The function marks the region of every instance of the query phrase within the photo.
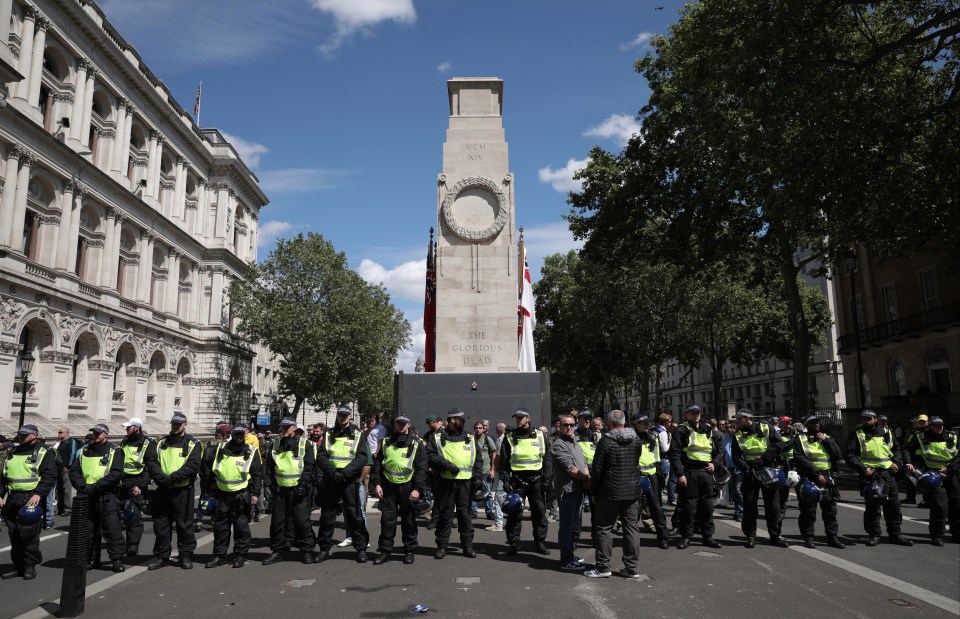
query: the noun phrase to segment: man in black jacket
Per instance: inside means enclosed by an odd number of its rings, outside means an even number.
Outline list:
[[[927,470],[941,475],[943,485],[932,492],[924,492],[924,498],[930,509],[930,516],[928,528],[932,545],[942,546],[948,518],[953,543],[960,543],[960,473],[960,459],[957,433],[944,430],[944,420],[936,415],[930,418],[928,428],[911,435],[903,451],[906,469],[912,473],[917,472],[914,467],[922,465]]]
[[[143,422],[138,418],[132,418],[123,424],[127,433],[120,446],[124,453],[124,470],[118,498],[121,504],[121,511],[124,515],[124,526],[126,530],[126,556],[137,556],[144,528],[142,518],[142,500],[149,486],[150,479],[145,466],[146,451],[152,441],[142,430]]]
[[[469,514],[472,488],[482,487],[482,464],[477,455],[477,445],[473,435],[464,431],[465,415],[463,410],[456,408],[447,412],[447,428],[434,433],[426,446],[429,466],[438,473],[434,485],[435,501],[441,506],[436,534],[437,550],[433,558],[440,560],[446,558],[455,509],[463,554],[468,558],[477,558],[473,547],[474,529]]]
[[[618,515],[622,524],[624,539],[623,556],[624,566],[620,575],[633,579],[640,578],[638,561],[640,500],[641,492],[638,465],[642,447],[636,432],[631,428],[625,427],[625,414],[619,410],[613,410],[607,416],[607,432],[598,444],[590,472],[591,482],[590,494],[593,498],[596,511],[595,521],[596,527],[596,567],[583,573],[588,577],[598,578],[611,576],[610,563],[612,556],[612,530]]]
[[[378,556],[374,561],[374,565],[380,565],[390,560],[396,534],[397,517],[401,520],[402,538],[404,549],[404,564],[414,563],[414,552],[418,546],[416,516],[413,505],[425,492],[427,469],[426,450],[417,438],[410,434],[410,419],[402,413],[396,417],[392,434],[381,442],[372,466],[370,484],[380,501],[381,521],[381,532],[378,543]]]
[[[802,478],[801,482],[810,481],[817,485],[821,492],[821,499],[819,503],[829,546],[843,550],[846,546],[838,540],[837,501],[839,494],[830,471],[835,468],[840,458],[840,449],[835,440],[821,430],[821,422],[815,415],[805,419],[806,433],[798,434],[793,441],[793,462]],[[817,503],[804,500],[801,492],[799,503],[800,514],[798,520],[800,531],[804,538],[804,547],[815,549],[814,528],[817,512]]]
[[[531,427],[529,412],[525,409],[519,407],[513,415],[517,426],[506,434],[502,445],[501,472],[505,492],[509,493],[514,491],[529,502],[535,543],[535,552],[544,555],[551,554],[545,544],[548,528],[547,512],[543,492],[543,485],[553,481],[552,459],[547,448],[547,437],[539,430]],[[522,513],[508,515],[506,525],[506,535],[509,546],[508,555],[514,555],[518,552],[521,532]]]
[[[233,568],[243,568],[251,542],[251,534],[249,524],[250,508],[258,503],[262,486],[262,463],[259,451],[245,442],[247,428],[243,425],[236,425],[232,431],[230,440],[208,451],[204,458],[204,466],[217,485],[216,502],[216,514],[213,526],[214,537],[213,558],[206,564],[205,568],[214,568],[226,563],[226,556],[229,546],[232,527],[234,535],[234,551]]]
[[[738,411],[735,416],[737,428],[732,445],[732,457],[735,465],[744,475],[741,485],[743,511],[741,527],[746,539],[746,548],[754,548],[758,516],[758,500],[762,494],[764,506],[764,514],[770,537],[770,545],[786,548],[788,544],[781,536],[780,488],[775,484],[764,486],[761,482],[760,475],[761,469],[777,467],[784,442],[780,440],[767,424],[754,423],[752,411],[745,408]]]
[[[18,430],[19,443],[0,466],[0,507],[8,528],[11,541],[11,556],[15,570],[1,574],[4,580],[19,577],[29,581],[37,576],[35,566],[42,563],[39,539],[42,516],[35,524],[28,527],[20,527],[18,520],[19,511],[26,505],[42,508],[42,502],[56,483],[57,474],[54,451],[45,447],[38,437],[38,428],[32,424],[26,424]]]
[[[369,448],[358,427],[352,423],[352,412],[349,407],[341,406],[337,410],[336,422],[327,432],[317,456],[318,477],[322,476],[323,482],[320,492],[321,512],[318,539],[319,550],[318,561],[327,560],[333,541],[333,534],[336,521],[338,503],[342,500],[344,517],[352,532],[352,544],[357,553],[356,560],[360,563],[367,562],[368,533],[361,514],[359,487],[358,479],[369,459]]]
[[[280,422],[280,435],[265,449],[265,468],[264,485],[271,487],[270,555],[262,561],[262,565],[269,565],[282,561],[286,537],[295,534],[295,540],[303,554],[302,563],[309,564],[319,560],[319,555],[315,552],[316,542],[310,521],[311,495],[315,477],[315,445],[305,437],[296,436],[296,419],[287,416]]]
[[[71,437],[69,431],[66,427],[61,427],[58,431],[58,444],[56,445],[59,467],[56,485],[57,511],[60,516],[69,514],[71,509],[73,492],[69,480],[69,470],[73,465],[77,455],[84,444],[79,438]]]
[[[722,441],[714,432],[710,423],[701,423],[701,410],[696,404],[689,404],[685,410],[685,421],[674,430],[669,453],[671,471],[676,473],[679,492],[677,507],[679,514],[681,539],[676,547],[682,550],[688,547],[694,531],[694,517],[698,522],[705,547],[720,548],[721,544],[714,539],[713,503],[714,481],[712,474],[716,467],[722,466]]]
[[[77,459],[76,464],[70,471],[70,481],[78,493],[90,497],[88,516],[88,524],[91,529],[89,548],[90,567],[100,568],[101,542],[104,537],[107,541],[107,548],[114,572],[124,572],[122,558],[126,551],[118,513],[117,492],[123,473],[124,458],[120,449],[107,442],[108,430],[107,425],[97,424],[90,430],[94,437],[92,442],[82,449]]]

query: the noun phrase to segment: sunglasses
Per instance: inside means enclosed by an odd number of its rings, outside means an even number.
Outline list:
[[[561,427],[575,427],[578,425],[575,423],[565,423],[561,424]]]

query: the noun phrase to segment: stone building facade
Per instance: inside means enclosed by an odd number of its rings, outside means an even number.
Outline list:
[[[200,129],[91,0],[0,0],[0,29],[10,53],[0,53],[0,333],[0,430],[17,426],[22,392],[19,355],[26,349],[37,359],[26,386],[26,417],[37,422],[78,427],[92,420],[112,422],[135,415],[162,427],[174,411],[182,411],[203,427],[221,419],[247,419],[257,351],[236,337],[225,290],[247,262],[256,260],[259,210],[269,202],[253,174],[217,129]]]

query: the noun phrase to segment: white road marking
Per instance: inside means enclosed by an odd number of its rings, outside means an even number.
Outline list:
[[[125,572],[112,575],[87,586],[85,592],[85,598],[89,598],[140,574],[148,569],[143,566],[133,566],[127,568]],[[31,611],[20,615],[15,619],[45,619],[49,617],[56,617],[41,606]],[[209,534],[197,539],[197,548],[207,545],[213,541],[213,534]],[[59,608],[60,599],[44,604],[55,605]],[[180,569],[175,566],[174,569]]]
[[[40,537],[40,541],[42,541],[62,536],[67,534],[67,532],[62,531],[60,532]],[[10,545],[0,548],[0,552],[10,551],[12,547],[13,546],[8,546]]]
[[[857,504],[838,503],[837,505],[840,507],[844,507],[862,512],[865,511],[865,506]],[[903,521],[913,522],[919,524],[926,525],[930,524],[928,520],[918,519],[906,516],[902,516]]]
[[[898,592],[960,616],[960,601],[952,599],[866,567],[821,551],[810,549],[794,544],[789,549],[829,564],[870,581],[886,586]],[[738,530],[742,529],[740,523],[724,519],[716,520]],[[757,537],[769,537],[768,531],[758,527],[757,532]]]

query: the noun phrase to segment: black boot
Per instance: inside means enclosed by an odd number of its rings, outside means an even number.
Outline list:
[[[838,549],[844,549],[847,547],[836,537],[832,536],[828,538],[828,546]]]
[[[789,544],[780,536],[770,538],[770,545],[781,548],[788,548]]]
[[[120,559],[112,560],[112,571],[116,573],[121,573],[125,571],[125,567]]]
[[[682,537],[678,543],[677,545],[677,549],[683,550],[689,547],[690,543],[690,542],[689,538],[683,537]]]
[[[913,546],[913,542],[904,538],[900,535],[890,536],[890,543],[897,545],[909,547]]]
[[[359,563],[366,563],[368,559],[368,558],[367,554],[365,550],[361,550],[357,552],[356,562]]]
[[[283,561],[283,557],[281,552],[273,551],[260,563],[265,566],[274,564]],[[306,561],[306,554],[304,563],[310,563],[313,561]]]
[[[403,563],[409,565],[409,564],[413,564],[415,560],[415,555],[411,552],[407,552],[406,554],[405,552],[403,559]]]
[[[147,570],[155,570],[159,569],[163,567],[167,564],[167,560],[159,557],[155,557],[147,563]]]
[[[756,543],[755,541],[755,537],[751,536],[748,536],[746,540],[745,547],[749,549],[751,549],[755,548]]]
[[[805,536],[803,546],[809,549],[815,549],[816,545],[813,536]]]
[[[35,566],[32,565],[25,567],[23,574],[23,580],[31,580],[37,577]]]
[[[214,556],[212,560],[208,562],[205,566],[205,568],[215,568],[227,564],[226,558],[222,556]]]
[[[241,555],[236,555],[232,563],[232,568],[242,568],[245,564],[245,556]]]
[[[447,554],[447,550],[444,546],[443,548],[438,548],[434,556],[435,559],[440,560],[441,560],[445,558]]]
[[[475,550],[469,546],[463,547],[463,553],[464,557],[469,558],[476,558],[477,554]]]
[[[387,552],[380,552],[373,562],[374,565],[381,565],[391,560],[391,555]]]
[[[705,537],[702,541],[703,545],[710,548],[718,549],[722,547],[722,545],[711,537]]]
[[[315,554],[314,563],[320,563],[330,558],[330,553],[329,549],[322,549]]]
[[[540,542],[536,542],[535,547],[535,553],[543,555],[550,555],[550,550],[546,547],[545,542],[541,541]]]

